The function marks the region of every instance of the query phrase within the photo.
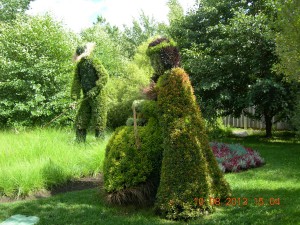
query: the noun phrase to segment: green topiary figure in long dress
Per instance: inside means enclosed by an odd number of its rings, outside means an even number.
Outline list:
[[[156,211],[160,214],[169,219],[180,220],[185,220],[203,215],[203,213],[212,211],[212,207],[209,200],[210,197],[223,199],[230,196],[230,188],[218,166],[217,162],[209,145],[207,135],[205,134],[204,123],[200,110],[195,98],[188,74],[183,69],[178,67],[180,62],[179,54],[174,42],[165,38],[161,38],[150,43],[147,54],[149,55],[158,80],[156,87],[158,107],[160,116],[159,123],[162,128],[163,136],[163,155],[159,187],[155,204]],[[203,204],[196,204],[194,198],[204,198]]]
[[[213,210],[209,197],[223,199],[230,196],[230,189],[228,184],[225,180],[211,149],[205,132],[203,119],[195,98],[188,74],[180,66],[180,56],[174,41],[162,37],[150,43],[147,53],[155,72],[151,83],[144,93],[150,100],[134,101],[133,106],[134,120],[127,124],[134,124],[134,126],[127,126],[117,129],[107,145],[103,171],[104,175],[104,187],[108,194],[109,202],[119,204],[132,204],[150,202],[155,204],[156,211],[165,218],[176,220],[185,220],[198,217]],[[195,199],[203,199],[199,204],[195,203]]]
[[[75,54],[75,59],[77,63],[75,74],[72,85],[71,92],[71,96],[73,100],[80,100],[81,94],[81,90],[83,94],[83,98],[81,101],[80,107],[77,114],[75,123],[76,133],[76,140],[79,142],[84,142],[86,139],[87,130],[90,124],[95,130],[95,136],[100,137],[106,127],[107,113],[107,97],[106,93],[105,86],[108,81],[108,73],[97,58],[95,58],[92,52],[94,47],[94,43],[89,43],[83,47],[78,47]]]

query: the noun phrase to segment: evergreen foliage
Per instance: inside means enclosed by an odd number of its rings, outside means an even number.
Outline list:
[[[89,127],[90,122],[92,126],[96,131],[96,136],[103,132],[106,127],[107,115],[107,96],[105,86],[108,81],[108,73],[102,65],[100,61],[92,54],[81,58],[77,65],[75,73],[71,90],[71,95],[74,100],[80,99],[81,89],[83,93],[83,99],[77,114],[76,119],[75,125],[77,130],[85,130]],[[85,141],[85,131],[81,134],[77,132],[77,140],[79,140],[82,135]]]
[[[105,189],[108,193],[108,201],[115,204],[127,204],[131,203],[144,204],[152,203],[154,200],[159,181],[162,151],[162,137],[160,128],[159,128],[157,119],[150,117],[146,126],[138,127],[138,132],[141,143],[141,148],[137,149],[134,134],[134,130],[132,126],[121,127],[117,129],[107,145],[103,171],[104,175]],[[152,107],[150,102],[147,112]]]
[[[215,158],[210,148],[205,132],[203,120],[192,89],[188,76],[182,68],[175,68],[167,72],[158,80],[158,104],[161,116],[160,124],[163,129],[164,142],[163,146],[164,150],[161,173],[161,178],[157,196],[156,207],[159,212],[164,216],[170,219],[187,219],[197,217],[203,214],[204,211],[211,211],[212,209],[208,201],[199,207],[193,203],[194,198],[200,195],[207,200],[212,196],[224,199],[230,195],[230,190],[228,185],[224,179],[223,175],[218,166]]]
[[[108,197],[110,202],[121,204],[148,202],[156,196],[155,203],[155,208],[158,213],[169,219],[178,220],[185,220],[201,216],[206,212],[210,212],[214,209],[209,202],[209,196],[224,199],[230,195],[230,188],[225,180],[209,145],[200,110],[197,104],[189,78],[183,69],[178,67],[180,57],[174,41],[166,38],[159,38],[149,44],[147,52],[154,70],[151,86],[151,91],[156,93],[157,101],[150,100],[146,101],[137,101],[133,102],[134,117],[133,122],[135,127],[125,127],[118,129],[107,146],[104,164],[104,175],[105,189],[109,193]],[[203,205],[196,205],[193,199],[200,196],[205,199]],[[137,126],[134,119],[147,121],[145,126]]]

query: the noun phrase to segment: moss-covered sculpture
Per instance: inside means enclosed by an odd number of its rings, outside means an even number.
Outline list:
[[[125,126],[117,129],[107,145],[106,150],[103,169],[105,189],[108,194],[107,196],[108,202],[121,205],[128,204],[140,204],[144,205],[153,204],[156,194],[159,182],[162,153],[162,133],[158,123],[156,102],[152,101],[144,101],[137,107],[138,115],[143,114],[143,118],[148,122],[143,126],[138,126],[138,135],[141,145],[137,145],[135,134],[133,126]]]
[[[179,61],[179,54],[176,49],[175,44],[167,39],[158,39],[151,43],[149,47],[148,53],[155,71],[160,73],[156,89],[158,94],[157,98],[160,117],[160,124],[162,128],[164,141],[163,146],[164,151],[163,156],[160,180],[155,207],[158,213],[169,219],[187,219],[200,216],[206,211],[212,211],[212,206],[209,200],[210,197],[223,199],[230,196],[230,188],[218,166],[217,162],[209,145],[208,139],[205,133],[204,122],[198,105],[195,98],[188,74],[182,69],[178,67]],[[204,198],[203,204],[195,204],[194,198]],[[164,67],[164,73],[158,72],[163,70]]]
[[[156,102],[152,101],[143,101],[137,108],[139,116],[143,115],[143,119],[147,121],[144,126],[138,126],[138,135],[141,146],[137,145],[133,126],[126,126],[118,128],[110,140],[106,148],[106,152],[103,169],[105,189],[108,193],[107,198],[110,203],[119,204],[153,204],[156,194],[159,182],[162,153],[162,134],[157,117],[157,111]]]
[[[106,93],[105,86],[108,80],[108,73],[102,65],[100,61],[95,57],[92,52],[94,47],[94,43],[89,43],[83,47],[81,46],[77,48],[75,55],[75,59],[77,63],[75,74],[72,85],[71,92],[71,96],[73,100],[79,100],[81,96],[81,90],[83,94],[83,98],[81,101],[80,107],[77,114],[75,123],[76,133],[76,140],[79,142],[84,142],[86,139],[87,130],[90,124],[95,130],[95,136],[99,137],[103,135],[103,132],[106,127],[107,113],[107,108]]]
[[[214,209],[209,198],[224,199],[230,196],[230,189],[228,184],[225,180],[211,149],[205,131],[203,119],[195,98],[188,74],[180,66],[180,56],[174,41],[164,38],[160,38],[150,43],[147,53],[155,72],[149,87],[145,89],[145,93],[152,101],[141,101],[136,105],[137,115],[136,119],[144,119],[146,126],[137,126],[137,120],[134,127],[124,127],[119,129],[112,138],[107,146],[104,164],[104,178],[105,188],[108,192],[110,201],[116,203],[136,203],[138,198],[143,201],[149,199],[149,189],[151,190],[151,196],[155,196],[155,211],[166,218],[176,220],[185,220],[201,216],[206,212],[210,212]],[[200,203],[196,203],[194,199],[204,199]],[[154,181],[150,182],[152,186],[149,188],[149,181]]]

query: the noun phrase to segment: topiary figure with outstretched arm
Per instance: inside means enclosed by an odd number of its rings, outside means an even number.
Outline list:
[[[102,65],[100,61],[93,55],[94,43],[88,43],[84,46],[79,46],[76,51],[74,58],[77,63],[74,77],[71,90],[71,95],[72,99],[78,101],[81,97],[81,90],[84,96],[82,97],[80,107],[77,113],[75,124],[76,132],[76,140],[79,142],[85,142],[86,138],[87,130],[90,124],[95,130],[95,136],[99,137],[103,135],[103,132],[106,127],[107,113],[107,97],[106,93],[105,86],[108,81],[108,73]]]
[[[207,212],[211,212],[213,208],[209,198],[224,199],[230,195],[230,189],[228,183],[226,182],[209,145],[208,138],[205,132],[204,122],[191,85],[188,74],[180,67],[180,56],[176,46],[175,42],[166,38],[159,38],[149,44],[147,53],[150,58],[153,67],[155,71],[154,79],[157,83],[155,88],[157,93],[157,101],[159,113],[159,123],[162,128],[163,138],[163,154],[159,186],[155,205],[156,211],[160,214],[169,219],[178,220],[185,220],[200,216]],[[204,199],[200,203],[194,199]]]

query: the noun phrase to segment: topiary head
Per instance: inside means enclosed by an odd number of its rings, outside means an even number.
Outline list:
[[[93,51],[95,47],[95,43],[91,42],[87,43],[85,45],[81,45],[77,47],[75,53],[73,57],[73,60],[76,62],[80,61],[81,58],[89,56]]]
[[[156,75],[160,76],[161,75],[167,70],[168,70],[172,68],[180,66],[180,55],[175,43],[172,39],[164,38],[158,38],[149,44],[147,51],[147,55],[150,57],[151,63],[152,66],[155,71]]]
[[[86,46],[78,46],[76,49],[76,55],[78,55],[78,56],[84,53],[86,48]]]

